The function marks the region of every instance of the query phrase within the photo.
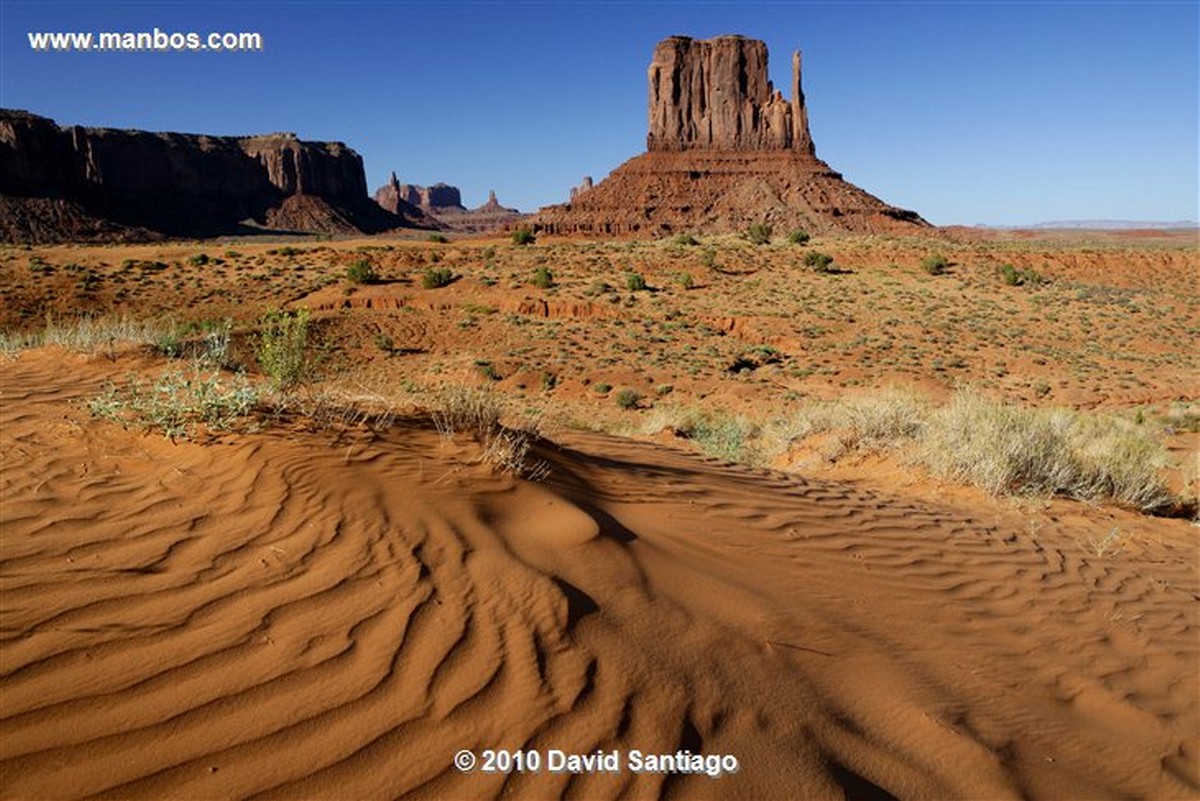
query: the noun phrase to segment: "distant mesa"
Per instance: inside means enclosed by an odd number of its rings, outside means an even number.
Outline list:
[[[395,212],[402,202],[410,207],[416,207],[428,213],[439,211],[466,211],[461,202],[461,196],[458,188],[441,183],[428,187],[399,183],[396,174],[392,172],[388,183],[375,192],[374,196],[377,203],[387,210]]]
[[[289,133],[234,137],[59,126],[52,120],[28,112],[0,109],[0,240],[19,242],[203,237],[274,230],[337,233],[370,233],[404,227],[432,227],[432,222],[417,208],[399,214],[386,212],[368,198],[362,158],[341,142],[307,142]]]
[[[660,235],[683,231],[716,233],[742,230],[752,223],[768,223],[782,230],[870,232],[908,232],[930,227],[917,213],[896,208],[849,183],[817,157],[801,83],[801,53],[793,54],[793,75],[790,101],[768,79],[765,43],[740,36],[723,36],[704,41],[675,35],[658,43],[648,70],[649,121],[646,152],[622,164],[594,187],[589,179],[571,190],[570,203],[544,208],[532,219],[535,230],[559,234]]]
[[[374,199],[383,210],[400,215],[409,209],[417,210],[440,226],[451,230],[471,233],[484,232],[501,228],[525,217],[519,210],[502,206],[497,199],[494,190],[490,191],[488,201],[482,206],[469,210],[462,205],[460,188],[443,183],[438,183],[428,187],[402,183],[392,171],[389,181],[375,192]]]

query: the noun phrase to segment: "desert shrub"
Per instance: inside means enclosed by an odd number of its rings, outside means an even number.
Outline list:
[[[615,402],[620,408],[628,410],[636,407],[641,398],[640,394],[632,389],[626,388],[618,391],[615,397]]]
[[[644,291],[647,287],[644,277],[637,273],[630,272],[626,276],[626,286],[629,291]]]
[[[693,235],[686,233],[681,233],[673,238],[674,244],[681,246],[696,246],[700,244],[699,240]]]
[[[1036,286],[1041,284],[1044,280],[1042,276],[1031,268],[1017,269],[1010,263],[1005,263],[1000,266],[999,271],[1001,277],[1004,283],[1009,286],[1016,286],[1027,285]]]
[[[542,289],[550,289],[554,284],[554,280],[552,272],[546,266],[540,266],[535,269],[531,283],[536,287]]]
[[[957,393],[948,404],[930,416],[918,452],[918,459],[937,474],[978,486],[992,493],[1055,494],[1086,500],[1110,499],[1148,512],[1170,504],[1170,495],[1159,473],[1167,462],[1163,445],[1146,428],[1108,415],[1083,415],[1073,411],[1025,409],[999,403],[970,390]]]
[[[695,285],[694,278],[690,272],[682,272],[678,274],[677,279],[681,287],[686,290],[692,289]]]
[[[395,353],[396,349],[394,341],[390,336],[382,333],[377,333],[373,340],[376,347],[381,351],[387,354]]]
[[[750,226],[747,231],[747,238],[752,244],[759,245],[769,244],[771,238],[772,232],[771,226],[764,223],[755,223]]]
[[[834,258],[827,254],[819,251],[809,251],[805,256],[804,263],[808,267],[816,272],[823,273],[831,271]]]
[[[745,418],[724,413],[703,413],[687,410],[675,426],[677,433],[694,441],[706,456],[720,460],[754,464],[762,459],[754,441],[759,432],[758,426]]]
[[[197,253],[188,258],[188,263],[193,266],[201,266],[207,264],[209,261],[209,257],[203,253]]]
[[[611,391],[612,386],[604,382],[595,384],[593,388],[595,392],[601,394],[605,394]]]
[[[796,229],[791,232],[788,237],[788,242],[794,245],[802,245],[807,243],[810,239],[810,235],[805,231],[801,229]]]
[[[435,233],[428,236],[428,241],[433,243],[444,244],[448,243],[450,240],[444,235]]]
[[[449,285],[454,279],[453,271],[447,267],[442,267],[438,268],[427,268],[424,272],[422,278],[422,286],[427,289],[431,289],[443,287]]]
[[[1064,440],[1048,420],[1028,410],[993,402],[974,392],[960,392],[933,415],[919,451],[919,459],[937,475],[978,486],[993,494],[1011,493],[1024,494],[1038,493],[1051,494],[1068,491],[1071,486],[1071,477],[1077,470]]]
[[[153,346],[158,353],[169,358],[190,358],[213,367],[233,367],[230,355],[230,346],[232,330],[232,321],[228,319],[194,321],[162,330],[154,339]]]
[[[482,360],[476,362],[476,367],[482,377],[492,381],[498,381],[502,380],[502,376],[490,361]]]
[[[368,259],[359,259],[350,264],[346,272],[347,279],[356,284],[372,284],[378,282],[379,278],[379,274],[373,264]]]
[[[308,309],[289,311],[270,309],[261,320],[256,356],[260,367],[276,390],[286,390],[300,383],[306,376],[308,366],[307,344],[309,331],[310,313]]]
[[[204,373],[194,364],[190,373],[178,369],[166,372],[153,381],[131,376],[124,388],[110,383],[103,394],[90,400],[86,405],[93,416],[117,421],[125,425],[136,424],[148,430],[157,431],[171,438],[191,436],[200,424],[212,430],[229,430],[250,414],[259,402],[258,393],[240,373],[229,384],[216,372]]]
[[[848,398],[834,423],[848,431],[847,444],[866,449],[887,449],[915,438],[923,431],[925,411],[922,405],[914,395],[896,389]]]
[[[921,265],[922,270],[931,275],[943,275],[949,267],[949,263],[945,256],[938,254],[932,254],[923,259]]]
[[[512,232],[511,239],[514,245],[522,246],[534,244],[536,240],[536,236],[531,228],[527,227],[520,227]]]
[[[714,248],[706,248],[701,255],[701,265],[709,269],[716,269],[716,252]]]
[[[1070,418],[1066,434],[1071,446],[1078,458],[1083,474],[1079,483],[1084,498],[1109,497],[1121,504],[1145,511],[1155,511],[1170,506],[1173,500],[1160,472],[1169,464],[1164,443],[1145,427],[1125,419],[1109,416],[1088,416],[1068,413]]]

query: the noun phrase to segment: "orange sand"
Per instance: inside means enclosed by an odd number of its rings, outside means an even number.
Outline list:
[[[0,366],[0,789],[4,798],[708,798],[712,799],[1185,798],[1200,795],[1198,539],[1188,523],[1089,510],[1049,515],[1037,525],[1001,503],[970,508],[710,462],[657,445],[572,433],[540,449],[554,469],[543,483],[530,483],[471,464],[474,446],[409,425],[361,437],[276,429],[181,443],[91,420],[78,402],[132,365],[34,350]],[[463,748],[669,752],[735,755],[741,770],[729,775],[460,773],[451,760]],[[1102,556],[1092,545],[1114,518],[1131,535]]]

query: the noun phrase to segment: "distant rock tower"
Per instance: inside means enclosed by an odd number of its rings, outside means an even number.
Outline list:
[[[570,198],[573,201],[581,194],[593,188],[593,180],[591,176],[584,176],[580,185],[571,188],[570,193]]]

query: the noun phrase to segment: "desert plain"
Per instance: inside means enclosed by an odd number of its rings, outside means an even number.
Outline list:
[[[777,230],[764,245],[738,235],[631,239],[388,236],[0,246],[0,795],[7,798],[258,798],[1183,799],[1200,795],[1200,574],[1196,514],[1198,292],[1195,232],[1010,232],[933,229],[916,236],[819,236],[799,244]],[[736,773],[633,772],[625,762],[631,752],[734,756]],[[620,754],[621,770],[584,773],[546,769],[548,752]],[[484,771],[485,750],[540,754],[540,770]],[[480,759],[471,772],[455,766],[463,749]]]

